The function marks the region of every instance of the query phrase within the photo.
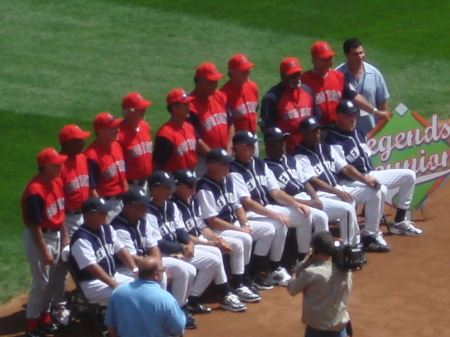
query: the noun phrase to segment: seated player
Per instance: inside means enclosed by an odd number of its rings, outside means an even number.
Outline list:
[[[414,227],[413,222],[406,219],[406,213],[410,206],[414,191],[415,179],[415,172],[409,169],[396,169],[380,170],[374,171],[370,156],[370,151],[367,145],[366,137],[361,129],[355,128],[356,124],[358,108],[350,100],[341,100],[337,107],[337,124],[326,137],[325,142],[327,143],[339,153],[341,153],[347,162],[352,165],[363,175],[368,175],[377,179],[384,186],[388,189],[393,189],[398,188],[398,199],[396,216],[393,223],[387,225],[391,234],[406,235],[411,235],[413,236],[422,234],[422,230]],[[346,185],[353,186],[358,184],[358,182],[346,179],[341,182]]]

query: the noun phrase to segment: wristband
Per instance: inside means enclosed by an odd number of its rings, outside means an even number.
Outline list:
[[[139,267],[135,267],[132,271],[134,272],[132,273],[137,273],[139,269],[137,268]]]
[[[375,107],[374,107],[371,113],[373,116],[377,111],[378,113],[378,109]]]

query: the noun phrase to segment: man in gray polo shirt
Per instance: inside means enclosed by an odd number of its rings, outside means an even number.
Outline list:
[[[302,320],[307,325],[304,337],[347,337],[347,327],[350,317],[347,311],[347,304],[349,295],[352,285],[352,272],[338,269],[336,265],[332,263],[332,256],[335,249],[333,239],[330,232],[319,232],[314,234],[311,243],[312,251],[301,264],[296,267],[287,288],[290,295],[294,296],[303,291],[303,315]]]
[[[344,74],[346,81],[354,86],[357,92],[363,96],[367,101],[379,110],[387,111],[387,100],[390,96],[383,77],[379,70],[372,65],[364,61],[365,57],[364,49],[361,40],[354,38],[346,40],[343,45],[344,53],[348,61],[340,65],[335,69]],[[372,115],[360,110],[357,121],[357,127],[363,130],[366,135],[373,129],[378,122],[378,119]]]

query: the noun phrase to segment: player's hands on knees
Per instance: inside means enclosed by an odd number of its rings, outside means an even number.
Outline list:
[[[251,235],[252,234],[252,230],[250,226],[246,225],[242,226],[241,227],[241,231],[247,233]]]
[[[369,175],[366,175],[365,177],[365,181],[366,185],[367,185],[377,190],[380,189],[381,185],[381,183],[376,178]]]
[[[342,200],[349,203],[353,203],[354,198],[353,197],[351,194],[343,191],[339,191],[336,195]]]
[[[223,239],[220,238],[218,241],[219,243],[219,247],[224,255],[232,251],[232,247],[231,246],[228,242]]]
[[[311,213],[311,208],[306,205],[299,203],[298,202],[296,207],[297,209],[300,213],[301,214],[306,217],[309,217]]]
[[[270,218],[272,218],[279,221],[284,225],[288,227],[290,223],[288,216],[285,215],[280,213],[274,213],[272,217]]]
[[[54,266],[55,262],[53,257],[49,250],[47,248],[43,253],[42,251],[42,256],[43,264],[45,265]]]
[[[189,243],[183,246],[182,254],[185,259],[189,259],[193,257],[194,255],[194,244],[191,242],[189,242]]]

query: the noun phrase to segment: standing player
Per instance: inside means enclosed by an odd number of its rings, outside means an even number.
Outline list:
[[[301,82],[310,87],[314,94],[315,102],[322,117],[317,119],[325,128],[331,127],[336,121],[336,106],[341,99],[350,99],[359,108],[379,118],[388,118],[388,112],[383,110],[379,110],[371,104],[361,95],[357,92],[355,88],[344,79],[344,75],[340,72],[332,69],[333,62],[332,58],[336,55],[331,48],[328,43],[320,41],[313,44],[311,52],[313,68],[302,75]]]
[[[72,124],[63,127],[59,133],[59,141],[61,145],[61,154],[68,155],[61,171],[61,178],[63,182],[65,203],[65,224],[70,238],[73,234],[83,223],[82,208],[82,203],[88,199],[90,195],[89,184],[89,174],[87,160],[85,156],[82,152],[85,145],[85,139],[89,137],[91,133],[86,131],[82,131],[77,125]]]
[[[355,209],[355,205],[342,201],[318,197],[315,190],[308,181],[310,177],[306,176],[306,170],[299,166],[294,157],[285,154],[285,139],[287,135],[277,128],[269,128],[264,135],[265,149],[267,157],[264,160],[277,179],[281,189],[301,202],[309,206],[314,218],[314,213],[318,213],[320,218],[321,210],[328,216],[328,221],[335,221],[339,220],[341,238],[345,244],[357,244],[360,242],[359,229]],[[315,222],[313,217],[313,224]]]
[[[246,56],[242,54],[236,54],[229,59],[228,64],[228,71],[229,81],[225,83],[220,90],[222,92],[226,95],[227,101],[227,106],[231,113],[233,120],[235,131],[245,130],[256,133],[257,129],[257,114],[259,90],[257,86],[253,81],[249,80],[250,69],[256,65],[250,62]]]
[[[227,107],[227,102],[225,94],[223,92],[216,90],[218,86],[218,80],[225,76],[220,74],[214,64],[206,62],[200,65],[196,70],[194,79],[195,87],[191,94],[194,99],[190,103],[190,121],[193,125],[199,139],[197,149],[199,156],[196,171],[200,177],[206,171],[205,160],[205,156],[208,151],[213,148],[223,148],[231,155],[231,140],[234,134],[234,127],[231,115]]]
[[[358,109],[354,106],[352,102],[347,100],[342,100],[337,107],[337,116],[338,120],[335,128],[330,131],[325,140],[328,144],[344,157],[347,162],[352,165],[363,175],[374,177],[380,181],[380,183],[390,189],[398,188],[398,200],[396,216],[393,224],[387,225],[391,234],[412,235],[420,235],[422,230],[414,227],[412,222],[406,218],[406,213],[410,206],[414,191],[415,179],[415,172],[409,169],[393,169],[374,171],[372,163],[370,159],[370,152],[363,131],[355,127],[356,123]],[[346,180],[343,183],[350,186],[357,186],[358,182]]]
[[[354,38],[346,40],[343,45],[344,53],[348,61],[340,65],[335,69],[344,74],[346,81],[355,87],[357,92],[363,96],[370,104],[380,110],[387,110],[387,100],[390,96],[383,76],[378,69],[365,61],[365,53],[361,40]],[[378,120],[372,115],[368,114],[364,111],[359,111],[356,126],[362,130],[367,135],[375,126]]]
[[[57,272],[56,267],[59,262],[61,249],[70,243],[64,224],[64,202],[63,185],[60,176],[61,169],[66,157],[58,154],[54,149],[48,148],[41,151],[37,156],[37,160],[39,171],[26,186],[21,202],[23,223],[28,227],[24,230],[23,240],[24,250],[31,269],[32,279],[32,286],[29,294],[26,312],[26,337],[43,337],[47,333],[54,333],[57,327],[51,322],[50,309],[51,301],[55,307],[65,305],[64,293],[65,281],[65,274]]]
[[[189,104],[194,98],[190,96],[182,89],[172,89],[167,96],[167,109],[171,115],[170,120],[163,125],[156,133],[154,153],[153,154],[153,165],[155,170],[163,170],[167,172],[173,172],[179,169],[194,169],[197,163],[197,156],[196,152],[197,144],[197,138],[193,127],[190,123],[186,122],[189,116]]]
[[[121,197],[124,192],[128,190],[128,184],[126,179],[125,164],[122,149],[116,141],[118,132],[118,127],[122,120],[117,119],[108,112],[98,114],[95,118],[93,124],[96,135],[96,139],[93,141],[85,152],[88,161],[89,171],[89,182],[91,190],[91,195],[104,198],[111,209],[108,214],[111,220],[121,211],[122,206]]]
[[[243,284],[245,260],[243,242],[237,238],[219,236],[207,226],[202,218],[200,206],[194,197],[196,188],[197,180],[195,173],[189,170],[178,170],[173,174],[176,181],[176,190],[172,198],[172,200],[178,207],[181,212],[184,223],[192,241],[201,248],[204,246],[210,246],[219,248],[224,253],[230,255],[230,259],[232,278],[230,282],[234,292],[242,302],[257,302],[261,300],[259,294],[254,293],[247,287]],[[247,251],[251,251],[251,244]]]
[[[321,126],[315,117],[311,117],[302,121],[300,125],[300,129],[303,135],[303,141],[297,147],[294,152],[294,156],[302,168],[309,171],[306,176],[312,177],[309,180],[313,186],[318,192],[319,197],[326,197],[344,201],[353,205],[353,201],[358,205],[362,204],[366,206],[365,225],[361,238],[365,251],[370,252],[389,252],[390,249],[383,238],[379,226],[384,199],[385,191],[377,179],[368,175],[364,176],[351,165],[347,163],[341,154],[339,154],[327,144],[320,142],[321,130]],[[359,186],[344,186],[338,184],[338,173],[343,175],[349,178],[360,182]]]
[[[197,274],[192,286],[192,290],[189,297],[189,304],[191,307],[198,308],[203,312],[209,312],[208,308],[198,305],[199,298],[213,279],[220,296],[221,294],[220,307],[223,309],[235,312],[244,311],[248,308],[233,294],[227,281],[227,277],[224,268],[221,252],[217,247],[195,246],[186,230],[181,214],[175,203],[169,200],[172,193],[172,189],[175,185],[175,180],[167,173],[163,171],[155,171],[150,177],[148,183],[152,199],[148,207],[147,221],[155,229],[159,229],[161,236],[158,242],[162,254],[167,256],[176,255],[197,269]]]
[[[271,266],[268,281],[280,285],[286,285],[290,277],[286,270],[279,265],[284,249],[287,231],[287,227],[296,228],[296,232],[299,258],[304,256],[309,250],[313,224],[316,231],[328,230],[328,220],[325,214],[312,213],[309,207],[297,201],[280,189],[275,177],[264,161],[254,156],[254,150],[257,139],[252,133],[245,131],[239,131],[233,138],[235,157],[230,166],[231,175],[236,186],[241,203],[248,212],[247,217],[251,220],[263,221],[272,223],[276,230],[274,242],[271,248]]]
[[[292,57],[288,57],[283,60],[280,65],[280,70],[281,82],[269,90],[263,97],[259,124],[263,131],[270,127],[278,127],[284,132],[291,134],[286,140],[287,144],[287,153],[290,153],[301,140],[301,136],[298,130],[298,125],[303,118],[316,114],[313,95],[309,88],[301,84],[300,78],[302,70],[298,60]]]
[[[151,105],[150,101],[146,100],[138,93],[130,93],[125,96],[122,101],[122,110],[124,118],[120,124],[117,140],[122,149],[126,168],[126,176],[129,187],[137,190],[146,188],[146,181],[152,171],[152,144],[149,124],[144,121],[146,109]]]

